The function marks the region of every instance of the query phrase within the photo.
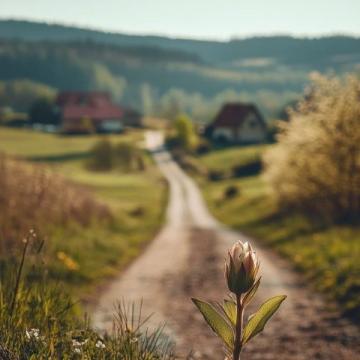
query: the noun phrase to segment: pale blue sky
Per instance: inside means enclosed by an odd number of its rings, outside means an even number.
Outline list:
[[[1,0],[0,11],[0,18],[15,18],[41,20],[89,27],[103,30],[132,33],[161,34],[173,36],[221,39],[227,39],[233,37],[242,37],[257,34],[269,34],[273,33],[315,36],[325,34],[342,33],[360,35],[360,0],[246,0],[96,0]]]

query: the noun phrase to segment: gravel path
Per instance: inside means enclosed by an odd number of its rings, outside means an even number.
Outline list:
[[[206,326],[200,314],[195,309],[189,297],[198,297],[209,300],[221,300],[226,293],[223,275],[223,266],[226,250],[238,239],[249,240],[243,235],[230,230],[218,223],[207,210],[198,187],[177,165],[163,148],[161,133],[149,132],[146,139],[148,148],[153,151],[154,158],[170,185],[170,200],[167,213],[167,224],[141,256],[100,294],[93,317],[95,327],[101,330],[111,330],[111,320],[115,302],[120,299],[128,301],[143,301],[143,313],[154,313],[149,326],[155,326],[160,323],[166,323],[168,334],[175,339],[179,358],[198,359],[222,359],[222,349],[219,341]],[[289,296],[278,313],[268,325],[264,333],[252,341],[244,353],[243,359],[309,360],[313,359],[334,360],[354,360],[360,358],[359,329],[340,317],[338,313],[305,286],[287,263],[272,252],[262,248],[254,241],[250,239],[257,251],[261,261],[262,284],[253,305],[254,309],[267,297],[278,294],[285,294]]]

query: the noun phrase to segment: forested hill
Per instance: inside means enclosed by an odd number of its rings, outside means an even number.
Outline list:
[[[26,21],[8,20],[0,20],[0,37],[7,39],[19,39],[31,41],[45,40],[50,41],[84,41],[88,40],[122,46],[149,47],[172,49],[195,54],[208,62],[232,62],[252,58],[269,58],[290,64],[305,64],[320,65],[326,63],[336,64],[346,61],[360,61],[360,39],[347,36],[335,36],[311,39],[305,38],[294,38],[289,36],[257,37],[227,41],[229,42],[208,41],[171,38],[156,36],[143,36],[112,33],[66,26]]]
[[[302,39],[285,36],[251,38],[226,42],[177,39],[155,36],[139,36],[111,33],[65,26],[14,20],[0,20],[0,91],[14,81],[25,80],[50,87],[54,91],[64,89],[98,89],[110,91],[116,100],[135,107],[147,113],[154,113],[166,116],[180,110],[186,111],[197,118],[207,119],[215,113],[223,102],[240,100],[256,102],[267,117],[276,117],[283,106],[297,98],[308,81],[308,76],[312,71],[344,73],[360,71],[360,38],[338,36],[314,39]]]

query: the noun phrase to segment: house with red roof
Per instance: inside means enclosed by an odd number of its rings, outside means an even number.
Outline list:
[[[226,143],[260,143],[265,141],[267,136],[267,128],[264,119],[257,108],[254,104],[234,103],[226,103],[221,109],[213,121],[207,129],[206,133],[214,141]]]
[[[122,132],[124,125],[124,118],[125,110],[112,102],[110,95],[105,92],[63,92],[59,94],[56,100],[56,105],[60,115],[61,131],[65,133],[82,133],[105,132]]]

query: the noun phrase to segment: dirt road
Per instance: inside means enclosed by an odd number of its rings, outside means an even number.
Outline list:
[[[166,225],[142,255],[123,273],[109,285],[99,297],[98,305],[93,317],[95,326],[100,329],[110,329],[114,303],[123,297],[127,301],[139,301],[143,299],[143,313],[154,313],[151,326],[163,322],[167,323],[167,333],[176,340],[178,357],[185,358],[192,349],[191,358],[202,359],[222,359],[221,345],[204,323],[201,315],[197,313],[189,298],[193,296],[209,300],[221,300],[226,293],[223,276],[223,266],[226,250],[238,239],[251,241],[257,251],[261,261],[262,284],[253,306],[257,307],[262,300],[274,294],[288,294],[286,302],[262,335],[258,336],[243,354],[244,359],[304,360],[317,359],[335,360],[360,358],[359,330],[342,318],[318,296],[313,294],[301,281],[300,277],[281,259],[270,251],[262,248],[252,240],[219,224],[210,214],[195,183],[182,171],[163,147],[163,139],[159,132],[149,132],[146,138],[147,146],[153,153],[154,158],[170,186],[170,198],[167,213],[167,221]]]

